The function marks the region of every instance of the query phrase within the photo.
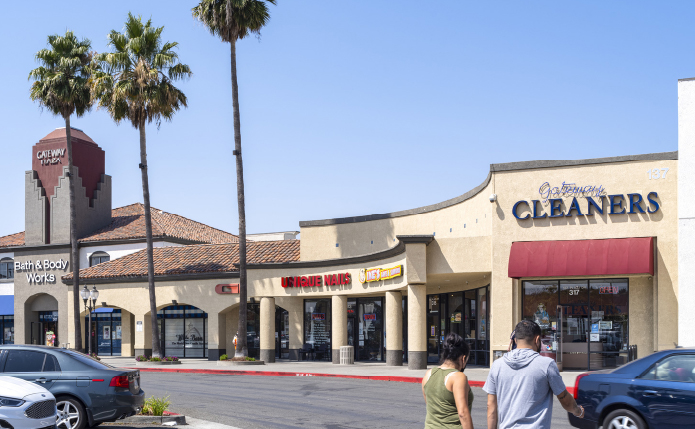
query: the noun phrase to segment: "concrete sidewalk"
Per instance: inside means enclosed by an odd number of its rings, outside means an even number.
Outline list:
[[[280,360],[274,363],[255,366],[219,366],[216,361],[212,361],[201,359],[182,359],[180,365],[159,365],[147,363],[137,363],[133,357],[101,357],[103,362],[116,367],[135,368],[145,371],[150,370],[156,370],[182,372],[230,373],[230,371],[242,371],[247,374],[252,375],[333,376],[353,378],[369,378],[380,379],[393,378],[397,381],[409,381],[414,382],[423,377],[427,370],[408,370],[406,364],[400,367],[388,366],[384,363],[362,362],[356,362],[352,365],[336,365],[329,362],[295,361]],[[472,385],[482,386],[488,375],[490,369],[476,366],[468,366],[465,371]],[[568,387],[573,387],[577,376],[584,371],[566,371],[561,373],[563,380]],[[429,364],[428,369],[437,366]]]

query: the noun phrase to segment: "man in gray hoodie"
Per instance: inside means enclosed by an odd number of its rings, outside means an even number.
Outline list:
[[[510,428],[521,429],[550,429],[552,416],[552,396],[556,395],[564,409],[580,418],[585,414],[583,408],[577,405],[573,397],[567,391],[554,360],[540,355],[541,343],[541,328],[534,322],[525,320],[517,324],[515,332],[516,349],[509,352],[493,363],[488,377],[483,389],[488,395],[488,429],[506,429]]]

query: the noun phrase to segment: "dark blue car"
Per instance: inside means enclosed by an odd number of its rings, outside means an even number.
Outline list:
[[[644,429],[695,428],[695,349],[685,348],[657,352],[613,370],[606,370],[583,374],[577,377],[575,385],[575,400],[585,408],[585,419],[578,419],[569,413],[569,420],[573,427],[595,429],[601,426],[605,429]]]

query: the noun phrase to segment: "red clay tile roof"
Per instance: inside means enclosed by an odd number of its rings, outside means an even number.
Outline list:
[[[217,244],[238,242],[238,237],[234,235],[191,220],[175,214],[167,213],[153,207],[151,209],[153,238],[160,238],[171,237],[201,243]],[[112,210],[112,220],[111,224],[84,237],[80,238],[79,242],[87,242],[112,240],[145,238],[145,228],[144,205],[140,203],[130,205]]]
[[[0,248],[7,247],[23,246],[25,242],[25,236],[24,232],[20,232],[2,237],[0,237]]]
[[[175,214],[168,213],[151,207],[153,238],[172,238],[190,241],[196,243],[208,243],[212,244],[235,243],[239,241],[237,236]],[[145,229],[144,205],[140,203],[130,205],[112,210],[112,222],[107,226],[79,239],[81,243],[111,240],[136,239],[145,239]],[[0,248],[6,247],[25,246],[24,232],[4,237],[0,237]]]
[[[237,242],[229,244],[218,244],[175,246],[157,248],[153,249],[155,276],[189,274],[238,272],[239,255]],[[80,270],[80,279],[135,278],[147,278],[147,262],[146,249],[137,252],[117,259]],[[300,251],[299,240],[252,242],[247,243],[247,263],[278,263],[299,261]],[[72,273],[62,277],[66,281],[72,279]]]

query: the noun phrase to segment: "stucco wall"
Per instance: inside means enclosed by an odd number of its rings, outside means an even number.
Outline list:
[[[646,161],[502,172],[496,173],[493,178],[498,196],[492,240],[492,274],[491,307],[492,349],[506,348],[510,332],[517,321],[512,312],[513,280],[508,277],[508,263],[511,244],[516,241],[573,240],[657,236],[657,247],[658,307],[656,311],[658,322],[657,348],[671,348],[677,340],[677,227],[677,160],[662,161]],[[646,199],[648,192],[658,192],[659,211],[655,213],[610,215],[605,210],[603,215],[518,220],[512,214],[512,207],[518,200],[542,200],[538,190],[543,183],[548,182],[554,186],[559,186],[564,182],[579,185],[603,185],[608,195],[617,194],[639,193]],[[649,179],[647,169],[668,168],[666,179]],[[584,198],[578,198],[580,206],[585,213],[587,203]],[[572,198],[563,198],[565,212]],[[634,313],[634,317],[639,317],[639,313]]]
[[[679,222],[679,261],[680,301],[691,305],[682,305],[679,310],[679,326],[695,327],[695,314],[692,310],[692,304],[695,300],[695,238],[695,79],[687,79],[678,81],[678,136],[679,158],[678,194],[682,196],[679,202],[678,212]],[[695,346],[695,329],[680,329],[678,343],[683,346]]]
[[[105,252],[109,254],[111,261],[147,248],[145,242],[136,242],[138,243],[133,243],[113,245],[107,245],[91,244],[83,247],[81,246],[79,250],[80,254],[80,267],[83,268],[89,267],[89,259],[94,252]],[[152,245],[156,248],[174,246],[181,246],[181,244],[162,241],[155,241]]]

